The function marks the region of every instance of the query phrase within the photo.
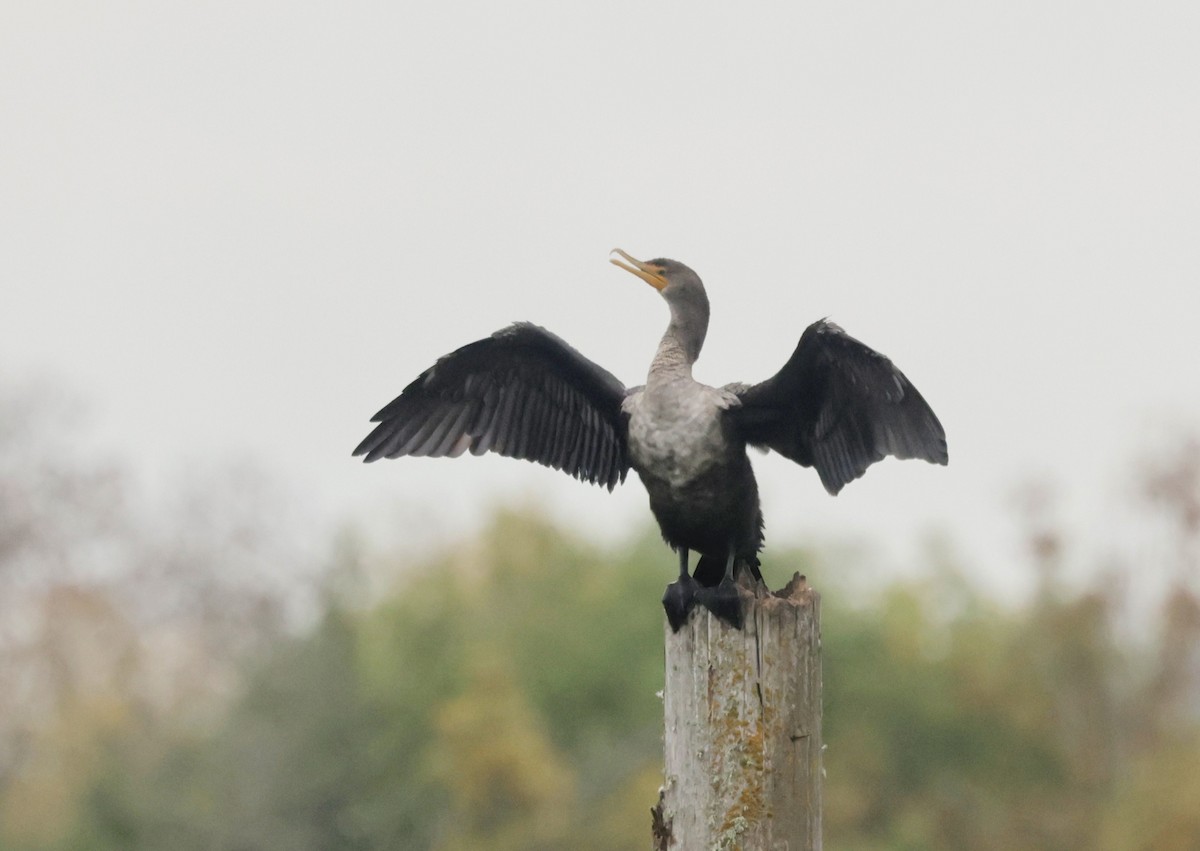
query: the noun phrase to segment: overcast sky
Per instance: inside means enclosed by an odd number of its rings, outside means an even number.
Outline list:
[[[1113,492],[1163,423],[1200,424],[1200,53],[1197,3],[1077,2],[754,4],[612,3],[8,2],[0,21],[0,379],[61,381],[90,402],[94,430],[151,478],[223,457],[245,458],[276,472],[331,526],[353,517],[415,541],[466,532],[499,501],[544,503],[573,524],[609,535],[648,519],[644,492],[634,478],[614,495],[511,459],[403,460],[363,467],[348,456],[373,414],[437,356],[520,318],[547,326],[630,384],[640,383],[666,321],[666,307],[651,289],[605,262],[609,248],[685,261],[707,282],[714,319],[696,376],[712,383],[766,378],[784,362],[806,324],[826,315],[895,360],[935,408],[948,432],[951,467],[885,461],[831,500],[814,474],[775,457],[759,457],[769,544],[865,535],[903,559],[927,530],[948,529],[981,565],[1002,565],[1010,539],[1010,493],[1030,475],[1058,481],[1081,528],[1104,522]]]

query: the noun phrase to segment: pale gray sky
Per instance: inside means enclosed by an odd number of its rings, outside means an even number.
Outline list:
[[[494,502],[538,498],[575,524],[612,532],[649,518],[636,480],[611,496],[550,471],[506,459],[408,460],[363,467],[348,457],[373,413],[437,356],[519,318],[546,325],[631,384],[640,382],[667,315],[657,295],[605,261],[615,244],[640,257],[671,256],[694,267],[707,282],[715,316],[697,376],[714,383],[765,378],[784,361],[805,325],[825,314],[897,361],[933,405],[949,432],[950,468],[885,461],[832,501],[812,473],[774,457],[758,458],[770,542],[864,534],[903,554],[925,529],[948,528],[981,564],[1003,564],[1010,489],[1031,474],[1062,481],[1071,514],[1095,523],[1149,429],[1162,421],[1200,422],[1200,298],[1200,7],[1193,3],[1046,2],[767,4],[598,3],[16,2],[0,12],[0,372],[7,378],[47,374],[84,392],[103,436],[151,476],[229,454],[281,471],[330,523],[355,516],[418,538],[468,530]]]

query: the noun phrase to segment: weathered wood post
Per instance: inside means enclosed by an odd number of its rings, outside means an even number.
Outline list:
[[[821,802],[822,772],[820,627],[819,596],[799,574],[779,593],[743,594],[744,630],[734,630],[700,607],[677,634],[666,628],[665,733],[665,781],[652,817],[655,851],[734,851],[819,851],[821,847]]]

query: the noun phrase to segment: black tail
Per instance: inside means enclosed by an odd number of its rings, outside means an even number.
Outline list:
[[[701,585],[707,587],[716,587],[724,577],[726,558],[724,554],[717,555],[701,554],[693,573],[694,579]],[[761,580],[760,562],[756,554],[748,559],[740,557],[735,564],[735,574],[740,569],[749,568],[755,580]]]

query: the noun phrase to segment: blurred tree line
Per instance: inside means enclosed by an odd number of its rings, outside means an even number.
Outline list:
[[[646,848],[661,765],[662,616],[658,602],[671,562],[652,530],[632,545],[604,550],[528,514],[500,512],[485,532],[424,565],[404,569],[347,534],[319,558],[292,545],[279,489],[236,468],[183,483],[164,507],[146,505],[119,466],[72,447],[70,403],[38,392],[0,393],[0,850],[214,849],[429,849],[433,851]],[[1024,501],[1028,559],[1013,565],[1012,580],[1036,588],[1025,605],[1001,604],[979,588],[952,549],[932,543],[920,578],[881,582],[848,553],[771,551],[766,566],[778,582],[800,569],[823,591],[826,706],[826,843],[834,849],[1195,849],[1200,839],[1200,443],[1185,440],[1144,465],[1135,512],[1152,543],[1143,553],[1103,553],[1083,583],[1062,576],[1072,553],[1041,491]],[[363,574],[397,576],[387,593],[364,594]]]

